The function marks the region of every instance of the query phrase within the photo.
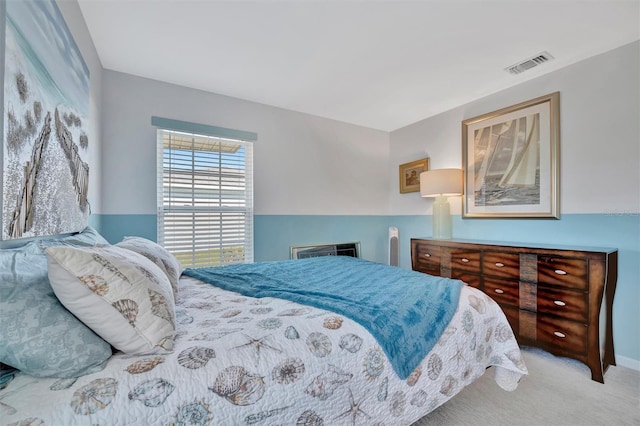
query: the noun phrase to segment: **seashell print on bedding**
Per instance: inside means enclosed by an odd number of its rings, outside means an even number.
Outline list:
[[[505,354],[508,359],[519,369],[523,370],[526,369],[526,366],[519,350],[512,350],[510,351],[509,351]]]
[[[397,391],[391,396],[389,406],[389,410],[393,416],[398,417],[404,413],[406,405],[406,397],[403,391]]]
[[[513,338],[513,334],[511,328],[507,325],[503,323],[496,325],[495,334],[495,338],[498,342],[503,343]]]
[[[50,385],[49,389],[53,391],[65,390],[66,389],[70,388],[79,379],[75,378],[64,378],[56,380],[53,384]]]
[[[149,407],[156,407],[162,404],[174,390],[174,385],[165,379],[159,378],[143,381],[138,385],[127,395],[130,400],[138,400],[146,406]]]
[[[282,326],[282,320],[281,320],[277,318],[269,318],[261,320],[256,324],[263,329],[268,330],[276,329]]]
[[[287,339],[294,340],[299,338],[299,334],[295,327],[291,326],[288,326],[285,331],[285,336]]]
[[[441,336],[438,342],[438,346],[442,346],[446,345],[450,337],[456,333],[457,329],[457,327],[450,325],[445,330]]]
[[[208,327],[214,327],[219,325],[220,321],[221,320],[213,319],[208,319],[198,323],[199,326],[207,328]]]
[[[277,408],[266,411],[264,411],[254,414],[248,415],[245,419],[245,424],[250,425],[262,422],[267,419],[276,415],[280,414],[284,412],[290,408],[289,406],[285,407]]]
[[[321,400],[325,400],[331,396],[339,386],[348,382],[353,376],[353,374],[346,372],[335,366],[329,365],[327,369],[322,373],[314,378],[314,380],[309,384],[305,390],[306,393]]]
[[[444,395],[449,397],[453,395],[455,390],[458,383],[458,382],[453,376],[449,375],[447,375],[443,381],[440,388],[439,392],[443,394]]]
[[[438,354],[434,353],[428,358],[427,364],[427,375],[430,379],[434,381],[438,379],[442,370],[443,364],[442,360]]]
[[[203,340],[204,341],[213,341],[221,338],[227,335],[243,330],[243,328],[234,328],[232,329],[224,329],[208,331],[193,336],[190,340],[195,341]]]
[[[98,275],[91,274],[83,276],[77,278],[90,289],[94,293],[100,296],[103,296],[107,294],[109,290],[109,286],[106,280],[102,277]]]
[[[208,389],[235,405],[244,406],[254,404],[263,397],[266,387],[262,376],[249,373],[244,367],[238,366],[231,366],[224,369],[217,377],[213,385]]]
[[[473,316],[470,310],[465,310],[463,314],[463,318],[462,325],[463,329],[466,333],[470,333],[473,329],[474,327],[474,323]]]
[[[338,329],[342,326],[343,320],[341,317],[335,316],[330,316],[332,317],[325,318],[323,322],[323,327],[327,329],[334,330]]]
[[[284,310],[277,314],[279,316],[299,316],[308,314],[312,310],[308,308],[292,308],[290,309]]]
[[[318,415],[315,411],[309,409],[303,412],[297,420],[296,422],[296,426],[324,426],[324,421],[322,417]]]
[[[230,318],[239,315],[243,311],[239,309],[232,309],[225,312],[221,315],[220,314],[220,318]]]
[[[325,334],[318,332],[313,332],[309,334],[306,340],[307,346],[313,355],[317,357],[321,358],[325,357],[331,353],[332,349],[332,344],[329,338]]]
[[[381,349],[377,348],[371,348],[367,353],[364,360],[363,365],[363,373],[365,377],[368,381],[372,381],[377,379],[382,373],[384,369],[385,358],[384,354]]]
[[[407,385],[413,387],[418,381],[422,373],[422,367],[419,365],[409,376],[406,380]]]
[[[211,413],[209,405],[202,401],[195,401],[195,402],[183,405],[179,409],[175,417],[175,423],[170,423],[169,426],[205,426],[210,424],[213,419]]]
[[[152,307],[151,310],[152,314],[167,321],[175,328],[174,311],[170,308],[168,303],[165,297],[160,293],[152,289],[148,289],[148,292]]]
[[[478,313],[483,314],[485,313],[486,309],[486,305],[485,301],[475,295],[472,294],[468,296],[469,303],[471,307],[475,309]]]
[[[411,398],[410,403],[411,405],[419,407],[423,407],[426,403],[428,399],[428,395],[424,390],[420,390],[414,394]]]
[[[342,336],[339,342],[339,347],[342,349],[347,351],[351,353],[355,353],[359,351],[361,347],[362,343],[362,338],[354,334],[350,333]]]
[[[128,366],[125,370],[126,371],[131,374],[139,374],[144,373],[150,371],[158,365],[164,361],[164,357],[158,356],[159,357],[147,358],[143,359],[133,363]]]
[[[92,258],[106,269],[115,275],[119,278],[128,283],[131,284],[131,283],[127,277],[113,264],[106,258],[97,253],[93,253]]]
[[[184,350],[178,355],[177,359],[179,364],[184,367],[190,369],[196,369],[204,367],[208,362],[211,359],[215,358],[216,356],[214,349],[203,347],[198,346],[196,347],[192,347]]]
[[[250,311],[249,312],[254,315],[264,315],[270,313],[273,309],[274,308],[266,307],[259,307],[261,308],[256,308],[250,309]]]
[[[254,319],[251,317],[235,317],[230,319],[226,322],[231,323],[247,323],[252,321]]]
[[[302,361],[298,358],[289,358],[274,367],[272,371],[272,379],[276,382],[280,384],[288,384],[293,383],[299,379],[301,375],[305,372],[305,366]]]
[[[100,378],[94,380],[75,391],[70,404],[74,412],[79,415],[88,415],[93,414],[105,408],[111,403],[116,395],[118,382],[112,378]]]
[[[123,317],[127,320],[132,327],[135,327],[135,321],[137,317],[138,313],[138,304],[134,301],[130,299],[121,299],[112,303],[112,306],[121,313]]]
[[[380,384],[378,388],[377,397],[378,401],[382,402],[386,400],[388,395],[388,377],[385,377]]]

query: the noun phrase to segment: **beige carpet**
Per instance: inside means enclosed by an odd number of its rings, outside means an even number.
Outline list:
[[[591,380],[590,370],[584,365],[576,361],[555,356],[535,348],[523,348],[523,355],[530,374],[522,380],[514,392],[503,391],[493,380],[494,368],[490,369],[479,379],[449,401],[412,426],[443,425],[573,425],[579,426],[602,425],[640,425],[640,372],[619,366],[610,367],[604,376],[605,385]]]

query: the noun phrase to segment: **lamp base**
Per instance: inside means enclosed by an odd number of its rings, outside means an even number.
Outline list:
[[[446,196],[436,196],[433,206],[433,214],[432,218],[433,226],[433,239],[452,239],[452,221],[450,211],[450,205]]]

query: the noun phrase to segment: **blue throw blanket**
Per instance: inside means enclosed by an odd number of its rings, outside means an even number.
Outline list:
[[[374,336],[385,352],[398,376],[404,380],[416,368],[438,340],[456,311],[462,282],[446,278],[436,277],[351,257],[327,256],[297,260],[263,262],[186,270],[184,274],[224,289],[252,297],[275,297],[339,313],[361,324]]]

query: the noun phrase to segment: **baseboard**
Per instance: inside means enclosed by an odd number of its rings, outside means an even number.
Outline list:
[[[621,366],[635,370],[640,371],[640,361],[630,358],[622,356],[617,355],[616,358],[616,362],[618,366]]]

